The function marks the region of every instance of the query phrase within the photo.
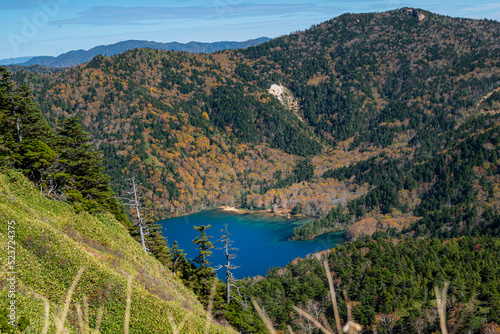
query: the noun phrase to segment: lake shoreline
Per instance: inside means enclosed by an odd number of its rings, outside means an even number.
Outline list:
[[[199,234],[193,227],[202,225],[211,227],[207,234],[213,237],[212,241],[216,246],[220,246],[218,239],[225,225],[228,225],[234,247],[238,247],[236,265],[240,266],[233,274],[238,278],[265,275],[270,267],[283,267],[297,257],[303,258],[309,254],[332,248],[344,242],[344,234],[334,234],[322,236],[313,241],[299,242],[294,242],[289,239],[293,234],[294,227],[298,226],[305,220],[292,218],[288,220],[282,215],[263,210],[257,211],[244,210],[230,206],[209,209],[187,216],[167,219],[161,221],[162,233],[170,242],[177,241],[178,246],[192,259],[200,253],[193,241]],[[226,259],[222,251],[214,249],[210,262],[216,265],[225,263]]]
[[[165,217],[157,220],[159,221],[177,218],[183,217],[199,213],[206,211],[214,210],[218,210],[232,213],[237,214],[259,214],[266,215],[272,217],[282,217],[286,219],[298,220],[310,218],[311,219],[318,219],[321,217],[302,214],[291,214],[291,209],[280,209],[276,212],[272,212],[272,209],[258,210],[252,210],[239,208],[232,206],[222,205],[224,206],[213,206],[205,207],[199,210],[194,210],[190,212],[186,212],[177,215]]]
[[[347,234],[348,230],[340,230],[332,229],[328,229],[324,231],[313,235],[308,238],[305,239],[297,238],[293,236],[289,239],[291,240],[296,241],[310,241],[316,239],[316,238],[329,233],[346,232]]]
[[[289,210],[282,209],[277,212],[272,212],[271,209],[263,210],[253,210],[239,209],[233,206],[221,206],[216,209],[218,209],[226,212],[230,212],[236,214],[258,214],[267,215],[273,217],[283,217],[287,219],[295,219],[293,220],[309,218],[314,219],[318,219],[318,217],[313,216],[309,216],[302,214],[292,215]],[[342,232],[347,232],[347,230],[327,230],[318,234],[314,234],[312,237],[305,239],[301,239],[297,238],[292,235],[288,237],[288,240],[293,241],[311,241],[316,239],[316,238],[329,233]]]
[[[302,214],[298,214],[294,215],[290,213],[291,210],[284,209],[280,209],[276,212],[272,212],[272,209],[260,210],[250,210],[237,208],[233,206],[218,206],[217,209],[228,212],[239,214],[263,214],[275,217],[284,217],[287,219],[301,219],[308,218],[315,219],[319,218],[315,216],[310,216]]]

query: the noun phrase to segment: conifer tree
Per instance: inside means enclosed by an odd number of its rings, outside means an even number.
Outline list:
[[[85,210],[91,212],[108,211],[114,213],[117,218],[121,221],[126,221],[126,217],[123,211],[119,206],[109,185],[109,176],[104,173],[103,160],[100,153],[93,151],[92,146],[89,142],[88,135],[76,117],[71,117],[63,121],[62,125],[58,130],[58,148],[60,152],[59,162],[64,165],[64,172],[57,175],[63,185],[64,191],[68,196],[68,200],[74,205],[77,210]]]
[[[50,145],[55,137],[42,113],[34,103],[30,89],[26,86],[23,86],[14,90],[11,96],[12,106],[12,118],[16,125],[15,128],[18,143],[21,144],[27,140],[38,140]]]
[[[189,271],[192,267],[187,260],[185,251],[180,248],[177,241],[174,241],[171,251],[171,270],[176,274],[183,280],[187,275]]]
[[[193,241],[199,250],[199,254],[193,261],[197,266],[194,273],[197,278],[197,282],[194,290],[199,296],[202,302],[207,302],[207,298],[209,297],[212,280],[215,276],[214,268],[210,266],[211,264],[207,259],[213,255],[211,249],[215,248],[213,244],[210,240],[213,236],[206,236],[206,230],[212,226],[210,225],[203,225],[199,226],[194,226],[194,229],[201,233]]]
[[[53,160],[54,154],[49,148],[53,143],[55,137],[43,115],[33,102],[29,88],[24,86],[15,90],[10,80],[11,74],[4,68],[0,66],[0,152],[2,165],[8,165],[22,168],[29,177],[33,180],[39,178],[39,173],[36,169],[42,165],[45,167]],[[32,175],[26,173],[32,166],[35,170]],[[48,155],[52,157],[47,162]],[[40,152],[40,156],[36,155]]]

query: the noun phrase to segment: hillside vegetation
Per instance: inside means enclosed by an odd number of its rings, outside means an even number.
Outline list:
[[[210,333],[231,333],[230,329],[207,323],[207,315],[193,293],[184,287],[172,273],[150,255],[144,252],[140,245],[131,238],[127,229],[110,214],[91,215],[85,212],[77,214],[71,205],[47,199],[29,180],[16,171],[4,170],[0,175],[0,218],[2,222],[0,233],[2,254],[7,254],[8,222],[14,220],[15,226],[17,313],[18,318],[24,317],[29,320],[28,333],[41,333],[48,323],[48,333],[55,333],[56,316],[60,318],[68,291],[79,270],[83,269],[69,304],[65,326],[72,333],[79,333],[78,304],[83,308],[87,301],[90,328],[95,329],[100,308],[102,311],[100,333],[123,333],[126,316],[127,294],[127,278],[132,277],[129,328],[129,333],[172,333],[172,326],[169,319],[178,327],[185,318],[182,333],[204,333],[207,325]],[[4,288],[0,293],[2,311],[7,310],[8,290]],[[48,318],[45,316],[47,304],[50,308]],[[3,279],[7,278],[5,267],[2,271]],[[2,332],[11,326],[4,326]],[[3,313],[1,321],[6,321]]]

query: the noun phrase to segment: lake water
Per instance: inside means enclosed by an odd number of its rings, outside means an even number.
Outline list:
[[[193,259],[199,254],[192,240],[196,238],[199,233],[192,226],[211,225],[206,231],[207,235],[214,236],[211,240],[216,248],[222,247],[223,243],[217,241],[220,237],[225,224],[228,224],[228,231],[234,247],[239,249],[232,252],[238,255],[231,263],[241,267],[232,271],[237,279],[258,275],[265,275],[269,267],[283,267],[296,257],[304,257],[308,254],[331,248],[344,241],[345,232],[328,233],[309,241],[292,241],[287,238],[293,234],[294,227],[304,223],[309,219],[294,220],[262,214],[240,214],[219,210],[209,210],[190,215],[161,221],[164,235],[168,238],[170,246],[176,239],[181,249],[185,250],[188,258]],[[214,267],[220,264],[225,264],[225,257],[222,250],[213,249],[213,256],[209,259]],[[219,278],[224,278],[224,268],[218,271]]]

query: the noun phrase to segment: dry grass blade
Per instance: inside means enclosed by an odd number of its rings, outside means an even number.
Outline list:
[[[124,330],[124,334],[128,334],[129,330],[130,315],[131,303],[132,282],[132,276],[128,276],[127,283],[127,291],[126,308],[125,313]]]
[[[212,285],[210,293],[209,304],[208,302],[206,321],[205,330],[205,334],[208,334],[209,332],[211,321],[211,314],[213,306],[213,302],[215,295],[216,290],[218,282],[218,280],[219,279],[215,278]]]
[[[47,299],[44,299],[44,326],[42,330],[42,334],[44,334],[48,333],[49,325],[50,309],[50,305]]]
[[[85,326],[83,318],[82,309],[80,304],[78,303],[77,302],[76,306],[78,322],[80,328],[80,332],[81,334],[85,334]]]
[[[352,304],[349,298],[346,290],[344,286],[343,291],[343,293],[346,305],[348,318],[348,322],[354,322],[354,320],[352,314]]]
[[[251,301],[253,305],[257,311],[258,315],[260,316],[269,332],[269,333],[274,334],[278,334],[272,325],[271,321],[269,318],[262,310],[259,306],[255,299],[252,296]]]
[[[332,333],[334,332],[329,323],[328,322],[328,321],[323,313],[320,314],[320,319],[322,323],[328,331],[332,332]]]
[[[174,320],[169,312],[167,310],[167,318],[170,324],[172,329],[172,333],[175,334],[179,334],[179,332],[176,325]]]
[[[83,298],[84,309],[83,310],[84,322],[86,326],[86,330],[88,330],[90,329],[89,310],[89,306],[88,299],[86,295],[84,295]]]
[[[476,298],[476,295],[473,295],[470,300],[467,304],[465,309],[460,316],[459,320],[458,321],[455,325],[450,332],[450,334],[455,334],[457,333],[460,326],[461,326],[465,319],[468,314],[472,312],[472,310],[474,307],[474,302]]]
[[[96,333],[100,333],[100,327],[103,316],[104,311],[104,307],[102,306],[100,306],[98,312],[98,314],[96,320],[96,326],[94,331],[92,332]]]
[[[356,323],[352,321],[348,321],[344,327],[343,330],[345,333],[352,334],[356,334],[361,332],[363,328],[361,325]]]
[[[450,283],[446,281],[442,290],[439,290],[436,286],[434,287],[436,296],[438,312],[440,320],[440,326],[442,333],[443,334],[448,334],[447,328],[446,325],[446,308],[447,292],[449,284]]]
[[[289,326],[291,325],[287,325],[287,328],[290,334],[294,334],[294,333],[291,327]]]
[[[335,290],[333,285],[333,281],[331,275],[327,260],[324,260],[323,265],[325,269],[329,285],[329,288],[335,317],[336,327],[339,334],[342,333],[342,328],[341,326],[339,312],[337,303]]]
[[[77,284],[82,275],[83,275],[84,269],[85,268],[81,267],[73,280],[72,284],[69,289],[67,293],[65,303],[63,309],[59,318],[56,318],[56,334],[61,334],[64,328],[64,323],[66,319],[69,308],[70,302],[71,302],[71,298],[73,294]]]
[[[179,325],[179,331],[182,330],[182,329],[184,326],[186,322],[189,315],[189,313],[186,313],[182,319]]]
[[[303,310],[295,306],[292,306],[295,311],[310,321],[319,329],[324,333],[327,334],[333,334],[333,333],[329,331],[318,321],[312,316]]]
[[[183,328],[189,314],[190,313],[186,313],[181,321],[178,328],[174,320],[169,312],[167,310],[167,321],[168,319],[170,326],[171,324],[172,333],[175,334],[180,334],[180,330]]]

